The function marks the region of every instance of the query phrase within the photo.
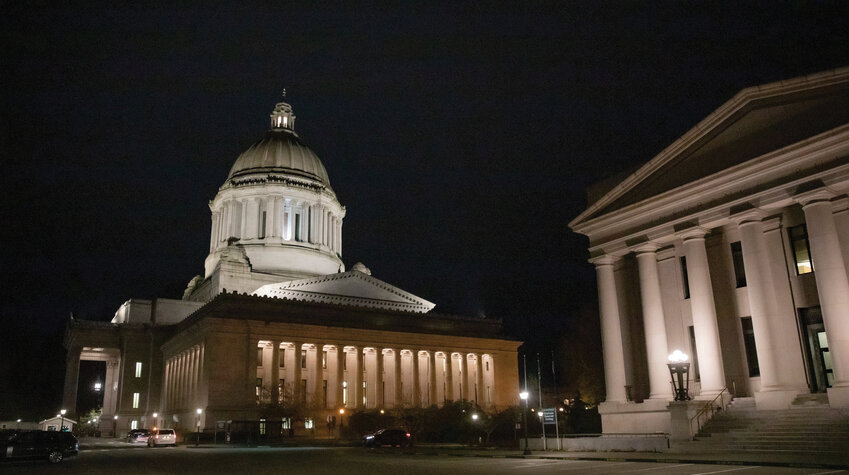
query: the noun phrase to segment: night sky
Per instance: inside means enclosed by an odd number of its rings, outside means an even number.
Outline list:
[[[284,88],[297,116],[296,130],[321,158],[340,201],[348,208],[343,230],[343,260],[348,267],[361,260],[381,279],[436,303],[438,312],[502,318],[509,333],[529,342],[530,351],[547,349],[594,316],[596,289],[584,238],[571,232],[566,225],[586,207],[585,189],[589,184],[630,170],[649,159],[744,87],[849,65],[849,2],[558,2],[506,4],[502,2],[437,2],[388,8],[384,2],[302,2],[273,7],[263,4],[218,9],[128,6],[19,7],[17,2],[0,2],[0,96],[0,152],[2,156],[2,253],[0,257],[0,419],[52,416],[60,404],[65,357],[60,341],[68,316],[107,321],[127,298],[180,297],[189,279],[202,272],[211,230],[208,206],[238,155],[264,134],[269,114]]]

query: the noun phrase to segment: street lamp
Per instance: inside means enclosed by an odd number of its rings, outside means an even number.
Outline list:
[[[687,355],[679,350],[676,350],[668,356],[669,363],[667,365],[669,369],[672,380],[674,392],[674,401],[683,401],[690,400],[689,391],[689,371],[690,365]]]
[[[196,440],[196,447],[199,446],[200,423],[200,418],[203,411],[201,408],[197,408],[196,411],[197,417],[197,421],[196,425],[197,429],[196,435],[197,433]]]
[[[523,455],[530,455],[531,452],[528,446],[528,436],[527,419],[528,403],[528,399],[529,395],[527,391],[522,391],[519,395],[521,400],[524,402],[523,419],[523,425],[524,437],[525,441]]]
[[[66,414],[66,410],[65,409],[61,409],[60,412],[61,420],[60,427],[60,431],[62,431],[64,427],[64,415]]]
[[[475,414],[472,414],[471,418],[473,419],[471,420],[477,421],[479,416],[477,415],[479,414],[474,413]]]

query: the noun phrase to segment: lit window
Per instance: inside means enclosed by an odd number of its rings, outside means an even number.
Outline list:
[[[260,419],[259,428],[260,435],[265,435],[266,433],[266,419]]]
[[[362,397],[362,402],[363,406],[367,406],[367,382],[363,380],[362,387],[363,392]]]
[[[259,398],[261,397],[262,387],[262,378],[257,378],[256,381],[256,388],[255,386],[256,393],[256,397]]]
[[[140,393],[136,393],[133,393],[133,402],[132,406],[134,409],[139,408]]]
[[[730,244],[735,277],[736,285],[737,288],[746,287],[747,284],[742,249],[740,241]]]
[[[133,429],[131,430],[138,429],[138,420],[133,420],[132,419],[131,424],[130,428]]]
[[[140,378],[142,374],[142,362],[136,362],[135,367],[135,376],[136,378]]]
[[[305,422],[304,423],[305,429],[313,429],[313,419],[311,418],[305,418]]]
[[[284,116],[283,115],[282,120],[283,126],[286,127],[288,126],[288,117]]]
[[[290,429],[291,427],[291,418],[289,417],[283,417],[282,420],[282,429]]]
[[[321,361],[322,369],[326,369],[327,367],[327,351],[322,351]]]
[[[277,119],[277,127],[280,127],[281,125],[282,119],[284,119],[280,116],[278,116]]]
[[[343,381],[342,385],[343,387],[343,405],[347,405],[348,395],[347,381]]]
[[[788,232],[791,246],[796,266],[796,271],[797,275],[811,273],[814,269],[811,257],[806,226],[804,224],[788,228]]]

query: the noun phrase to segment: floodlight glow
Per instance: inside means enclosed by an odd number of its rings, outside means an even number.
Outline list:
[[[520,399],[525,400],[527,400],[529,395],[527,391],[522,391],[524,392],[520,392],[519,397],[520,395]]]
[[[201,408],[197,408],[196,411],[196,413],[199,415],[203,413],[201,412],[203,412]]]
[[[67,411],[65,409],[61,409],[60,412],[60,414],[64,416],[65,415]]]
[[[688,361],[688,355],[679,350],[675,349],[668,357],[669,362],[674,363],[682,363]]]
[[[345,412],[345,410],[343,409],[339,409],[339,412],[340,414],[344,414]]]
[[[472,414],[472,418],[473,420],[477,420],[478,418],[478,414]]]
[[[158,413],[155,412],[151,415],[155,418],[159,417],[158,416]]]

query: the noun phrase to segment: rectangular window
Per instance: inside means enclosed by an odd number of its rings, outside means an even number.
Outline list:
[[[312,418],[305,418],[305,420],[304,425],[305,429],[313,429],[314,426]]]
[[[287,429],[287,430],[291,428],[291,418],[289,417],[283,417],[282,420],[282,429]]]
[[[735,276],[736,286],[738,288],[746,287],[747,285],[741,242],[737,241],[730,244],[733,264]]]
[[[136,362],[135,367],[135,376],[136,378],[140,378],[142,374],[142,362]]]
[[[279,367],[281,368],[285,368],[286,353],[286,349],[280,349],[279,360]]]
[[[347,381],[343,381],[342,385],[343,387],[343,405],[347,405],[348,398],[348,394]]]
[[[257,378],[256,381],[255,392],[256,390],[256,397],[259,398],[261,397],[262,389],[262,378]]]
[[[266,224],[267,216],[267,212],[263,211],[261,215],[260,224],[258,231],[258,236],[260,239],[264,239],[265,237]]]
[[[347,354],[344,354],[342,358],[343,370],[346,371],[347,371]]]
[[[265,435],[266,433],[266,419],[260,419],[259,427],[259,431],[260,435]]]
[[[489,361],[487,361],[489,360],[485,361],[485,371],[489,372]]]
[[[294,239],[297,241],[301,241],[300,218],[301,215],[298,213],[296,213],[294,218],[295,222],[294,221],[295,234]]]
[[[326,369],[327,367],[327,352],[326,350],[321,352],[321,365],[322,369]]]
[[[326,408],[327,406],[327,396],[328,382],[327,380],[323,380],[322,393],[322,399],[323,407]]]
[[[811,257],[807,231],[805,223],[800,225],[788,228],[788,233],[796,267],[796,274],[799,275],[810,273],[815,269]]]
[[[133,393],[133,400],[132,407],[135,409],[139,408],[140,393],[136,392],[137,393]]]
[[[130,427],[132,431],[133,430],[138,429],[138,420],[132,420],[131,423]]]
[[[307,367],[307,350],[302,349],[301,352],[301,368],[304,369]]]
[[[363,390],[362,399],[362,403],[365,408],[367,405],[367,381],[363,381],[362,386],[362,392]]]
[[[699,370],[697,350],[695,337],[694,326],[688,326],[689,331],[691,352],[689,359],[691,363],[691,372],[690,377],[695,381],[700,381],[700,377]]]
[[[742,317],[741,320],[742,331],[744,342],[745,350],[748,366],[749,377],[755,377],[760,375],[759,370],[759,365],[757,357],[756,345],[754,331],[751,317]]]
[[[688,275],[687,268],[686,259],[683,255],[681,258],[680,256],[680,261],[682,272],[683,286],[684,298],[689,300],[690,296],[690,292]]]
[[[263,348],[258,346],[257,351],[257,366],[262,368],[263,364]]]

